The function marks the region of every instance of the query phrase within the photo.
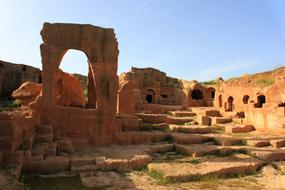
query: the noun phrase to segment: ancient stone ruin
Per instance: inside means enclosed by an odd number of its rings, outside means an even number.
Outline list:
[[[14,72],[0,62],[0,76],[1,97],[21,101],[21,106],[14,109],[0,111],[0,161],[1,165],[0,182],[0,189],[24,189],[23,183],[30,185],[25,179],[43,175],[46,181],[51,177],[78,177],[81,185],[85,187],[107,189],[167,189],[171,188],[184,189],[210,189],[215,187],[219,189],[229,189],[234,184],[239,184],[253,177],[256,183],[245,182],[245,188],[255,188],[276,189],[285,185],[285,161],[285,82],[285,67],[271,71],[228,80],[219,79],[205,83],[182,80],[170,77],[165,73],[153,68],[138,68],[132,67],[131,71],[117,75],[118,61],[118,43],[113,29],[107,29],[90,25],[53,23],[44,23],[41,33],[43,42],[40,47],[42,59],[42,71],[20,66],[21,71]],[[58,68],[65,54],[70,49],[82,51],[87,57],[88,76],[73,75],[64,72]],[[221,180],[213,185],[206,179]],[[14,79],[10,83],[5,82],[10,77]],[[208,188],[204,183],[210,183]]]

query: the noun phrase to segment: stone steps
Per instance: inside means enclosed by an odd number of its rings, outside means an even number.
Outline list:
[[[219,152],[219,148],[217,146],[213,145],[202,145],[204,144],[198,145],[200,144],[187,145],[175,144],[175,146],[176,152],[185,155],[190,156],[194,158],[203,156],[208,155],[218,154]]]
[[[246,140],[246,144],[253,147],[264,147],[269,146],[271,145],[269,140],[265,139],[248,139],[250,140]]]
[[[261,160],[268,162],[279,161],[285,161],[285,150],[271,149],[267,149],[257,148],[255,149],[250,149],[252,155],[253,155]]]
[[[230,137],[216,137],[214,138],[218,145],[223,146],[228,146],[243,145],[245,144],[245,142],[242,138]]]
[[[158,144],[157,144],[149,146],[143,146],[141,149],[148,154],[152,155],[158,153],[162,154],[167,152],[171,152],[175,150],[175,148],[174,144],[170,143],[160,143]]]
[[[169,111],[171,112],[167,112],[171,115],[177,117],[189,117],[196,116],[196,113],[188,111]]]
[[[36,157],[32,157],[28,160],[24,160],[26,161],[23,163],[23,172],[25,172],[35,174],[54,174],[59,172],[68,171],[70,170],[70,161],[69,157],[63,156],[49,156],[51,157],[47,157],[44,159],[39,159]]]
[[[274,140],[270,140],[270,143],[273,147],[278,148],[285,147],[285,139],[272,139]]]
[[[116,142],[120,145],[133,145],[144,144],[157,143],[165,141],[169,139],[169,134],[165,132],[161,131],[149,131],[151,132],[145,131],[141,131],[137,132],[120,132],[116,134]]]
[[[172,116],[165,114],[152,114],[140,113],[136,113],[136,116],[141,119],[142,119],[143,123],[157,124],[161,123],[174,124],[184,124],[190,122],[194,120],[193,117],[178,117]]]
[[[194,121],[194,119],[190,117],[178,117],[168,116],[168,122],[166,123],[171,124],[175,124],[180,125]]]
[[[148,123],[144,123],[140,125],[139,128],[140,131],[153,131],[151,130],[165,131],[169,129],[169,125],[165,123],[154,124]]]
[[[232,118],[230,117],[211,117],[212,119],[212,123],[215,124],[222,124],[231,123],[232,122]]]
[[[170,131],[181,133],[198,134],[206,134],[211,133],[213,132],[213,128],[209,126],[197,125],[187,125],[183,126],[179,125],[171,125],[168,127],[172,130]]]
[[[214,139],[211,137],[201,135],[191,134],[175,133],[171,133],[171,137],[172,141],[177,143],[180,144],[201,144],[208,141],[212,141]]]
[[[129,158],[115,158],[97,157],[96,160],[96,167],[101,171],[116,171],[123,172],[132,170],[136,169],[140,169],[144,167],[149,163],[151,162],[153,158],[150,156],[146,154],[144,155],[135,155]]]
[[[236,126],[229,126],[225,127],[225,131],[231,133],[248,133],[254,131],[255,131],[255,129],[253,125],[240,125]]]
[[[75,166],[71,166],[71,172],[75,173],[84,172],[89,172],[98,170],[99,169],[95,166],[97,165],[90,164],[89,165]]]

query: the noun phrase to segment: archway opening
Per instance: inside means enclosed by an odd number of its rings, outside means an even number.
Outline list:
[[[222,95],[219,95],[218,101],[220,109],[222,106]]]
[[[229,98],[228,96],[227,107],[226,111],[233,111],[233,105],[234,99],[231,95]]]
[[[247,95],[243,96],[243,102],[244,104],[248,104],[249,98],[249,97],[250,96]]]
[[[257,103],[255,105],[256,108],[262,108],[264,103],[266,103],[266,97],[263,95],[259,95],[257,98]]]
[[[212,91],[211,94],[211,98],[214,99],[215,97],[215,91]]]
[[[149,88],[146,92],[146,94],[145,99],[148,104],[152,104],[155,103],[155,94],[154,90],[150,89]]]
[[[90,75],[91,71],[86,54],[82,51],[70,49],[65,54],[60,64],[60,68],[64,73],[57,77],[56,88],[56,104],[58,105],[74,107],[91,108],[96,108],[96,98],[91,98],[90,94],[95,94],[95,81],[89,79],[88,75]]]
[[[207,92],[208,96],[207,94],[208,98],[214,99],[215,97],[215,89],[212,87],[211,87],[207,89]]]
[[[192,99],[199,100],[203,99],[203,95],[202,91],[198,89],[194,89],[191,94]]]

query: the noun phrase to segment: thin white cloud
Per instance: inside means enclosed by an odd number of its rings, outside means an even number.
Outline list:
[[[213,67],[206,69],[201,72],[201,74],[203,77],[204,78],[212,78],[220,76],[228,72],[232,72],[241,70],[246,68],[250,68],[256,66],[260,64],[260,58],[246,58],[248,59],[240,60],[236,60],[229,62],[225,64],[221,64],[221,66]]]

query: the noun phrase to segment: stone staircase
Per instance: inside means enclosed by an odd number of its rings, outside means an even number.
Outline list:
[[[83,152],[73,152],[70,154],[61,150],[69,150],[70,143],[63,139],[54,142],[52,134],[52,126],[42,126],[37,129],[37,139],[29,160],[24,167],[24,171],[42,174],[49,174],[61,172],[66,172],[83,176],[87,172],[109,172],[111,171],[122,172],[141,169],[147,166],[147,172],[150,173],[154,172],[163,174],[163,179],[167,181],[183,182],[200,180],[209,177],[227,177],[251,174],[257,172],[266,164],[281,161],[285,161],[285,137],[255,135],[254,127],[233,123],[220,124],[219,128],[215,125],[202,125],[202,123],[198,123],[196,113],[192,111],[181,110],[175,111],[173,110],[163,114],[143,113],[139,113],[134,116],[118,116],[120,127],[116,135],[118,145],[98,148],[88,148]],[[217,112],[212,111],[209,117],[216,117]]]
[[[254,126],[246,124],[239,124],[237,119],[233,124],[233,119],[228,116],[224,117],[219,115],[219,111],[212,110],[208,112],[205,110],[198,110],[197,114],[192,110],[186,111],[177,110],[179,111],[170,111],[166,114],[139,113],[135,115],[140,119],[140,125],[134,133],[138,136],[145,136],[145,133],[152,134],[152,139],[155,139],[156,134],[163,133],[166,135],[165,139],[160,138],[161,141],[152,141],[152,143],[159,143],[166,141],[173,145],[173,151],[169,151],[165,153],[151,153],[155,160],[160,160],[147,164],[148,172],[154,172],[163,174],[163,178],[168,181],[183,182],[190,181],[194,181],[209,177],[227,177],[251,174],[259,171],[266,164],[278,161],[285,161],[285,137],[277,137],[262,135],[255,135],[255,130]],[[187,160],[182,160],[179,158],[161,160],[160,157],[165,157],[168,153],[181,156]],[[203,123],[202,119],[197,123],[198,117],[201,113],[212,121],[209,126],[207,122]],[[217,126],[225,130],[217,130]]]

